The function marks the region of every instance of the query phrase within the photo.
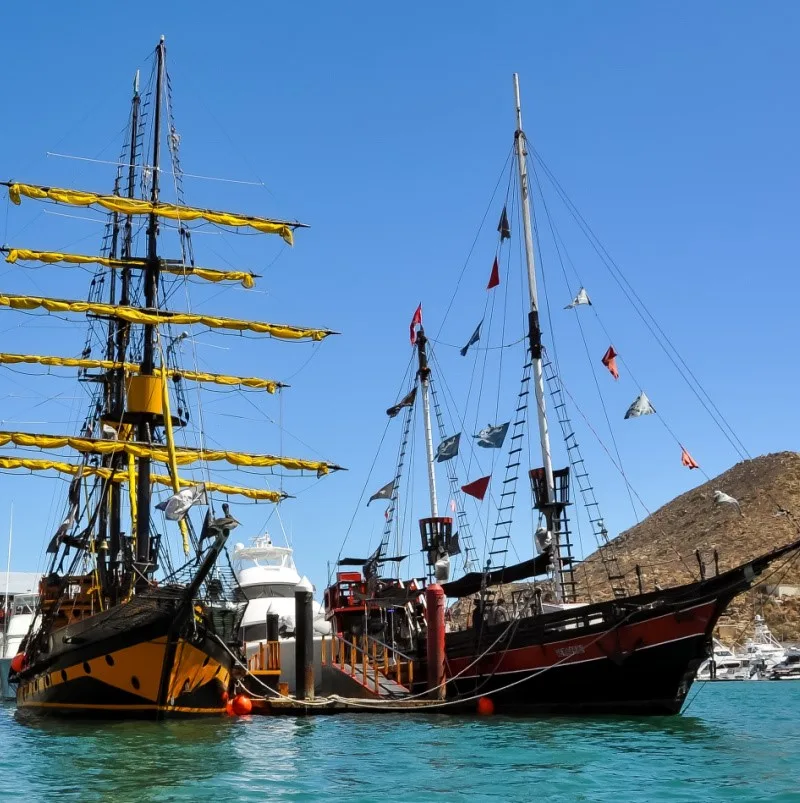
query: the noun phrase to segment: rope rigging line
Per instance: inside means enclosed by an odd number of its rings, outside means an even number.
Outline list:
[[[573,309],[574,317],[577,323],[587,359],[601,406],[618,463],[624,475],[624,468],[621,455],[598,379],[595,363],[591,356],[578,308]],[[534,164],[532,168],[535,183],[539,191],[539,196],[552,237],[568,293],[570,292],[569,283],[561,250],[552,217],[548,208]],[[556,372],[560,374],[548,296],[548,316],[553,336],[553,341],[552,345]],[[630,490],[626,484],[626,489],[635,520],[639,523],[639,516]],[[536,216],[534,208],[534,226],[536,226]],[[546,298],[547,294],[546,283],[544,283]]]
[[[752,457],[730,424],[713,401],[668,336],[598,238],[539,154],[532,148],[533,154],[569,212],[611,275],[656,341],[701,404],[742,460]],[[694,383],[689,381],[689,376]]]

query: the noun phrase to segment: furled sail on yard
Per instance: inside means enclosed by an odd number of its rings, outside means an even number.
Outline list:
[[[230,431],[214,432],[215,418],[203,416],[202,398],[216,385],[217,401],[233,398],[246,389],[275,393],[289,386],[277,380],[203,369],[195,353],[190,367],[181,366],[179,345],[188,337],[194,352],[196,341],[190,329],[178,332],[173,327],[207,327],[211,332],[265,335],[280,341],[318,343],[334,333],[331,329],[228,317],[215,312],[174,311],[165,307],[179,287],[190,311],[189,280],[236,283],[249,290],[258,276],[245,270],[199,267],[194,260],[191,222],[278,236],[290,246],[301,223],[190,206],[185,202],[163,37],[156,49],[151,83],[143,100],[136,75],[129,121],[113,190],[108,194],[6,181],[11,202],[19,205],[23,198],[107,212],[106,235],[99,255],[4,247],[7,262],[28,269],[33,262],[48,271],[66,267],[68,280],[80,275],[74,265],[94,271],[86,300],[0,292],[0,308],[6,312],[52,313],[66,332],[77,323],[64,315],[79,315],[87,328],[84,350],[62,356],[24,348],[15,337],[13,350],[0,351],[0,373],[18,366],[73,369],[90,402],[82,424],[73,434],[0,430],[0,470],[70,478],[56,532],[47,533],[49,564],[41,583],[37,624],[24,643],[24,660],[18,661],[19,707],[45,713],[129,717],[224,713],[239,652],[239,628],[243,611],[224,548],[229,533],[238,523],[224,500],[228,496],[242,503],[278,503],[290,496],[282,487],[285,473],[323,477],[341,468],[325,459],[293,457],[260,448],[260,429],[248,428],[248,452],[221,444]],[[174,203],[160,199],[161,143],[166,138],[175,190]],[[241,485],[220,472],[280,474],[280,489],[268,487],[265,479]],[[162,257],[161,228],[175,228],[179,252],[174,259]],[[197,399],[189,400],[185,384],[196,383]],[[179,536],[183,554],[169,548],[173,537]],[[153,136],[149,151],[143,145],[147,133]]]

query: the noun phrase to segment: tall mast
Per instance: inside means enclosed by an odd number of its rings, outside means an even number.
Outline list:
[[[431,514],[432,518],[438,518],[438,505],[435,476],[435,469],[429,398],[430,369],[428,364],[426,348],[427,340],[423,329],[420,325],[417,335],[417,344],[419,364],[419,369],[418,373],[422,390],[422,400],[428,474],[429,488],[431,507]]]
[[[134,198],[136,185],[136,169],[138,157],[138,136],[141,101],[139,91],[139,70],[134,77],[131,107],[131,123],[128,155],[129,159],[126,192],[127,197]],[[110,540],[108,554],[109,569],[115,570],[119,568],[119,556],[121,545],[122,512],[121,507],[121,486],[117,483],[111,483],[110,493],[111,503]],[[124,416],[125,398],[125,369],[114,369],[109,372],[111,388],[111,402],[109,411],[113,423],[119,425]],[[117,321],[112,323],[115,336],[115,353],[108,358],[121,363],[126,362],[130,324],[123,321]],[[123,260],[132,258],[132,216],[128,215],[125,220],[122,244],[122,256]],[[130,304],[130,269],[126,267],[121,270],[121,286],[119,304],[125,306]],[[120,454],[111,455],[110,464],[115,471],[121,469],[125,460]],[[112,571],[111,590],[114,602],[119,591],[117,571]]]
[[[150,458],[138,458],[137,493],[137,516],[136,561],[140,574],[137,578],[137,588],[146,585],[146,577],[150,564],[150,505],[151,501],[150,472]],[[162,86],[165,50],[163,35],[156,49],[157,58],[153,136],[153,153],[151,169],[151,203],[157,204],[159,197],[160,132],[161,124]],[[145,309],[155,309],[158,305],[159,260],[157,251],[158,219],[154,212],[149,218],[147,264],[144,277]],[[144,328],[143,358],[141,364],[141,376],[154,375],[154,356],[155,326],[147,323]],[[151,426],[154,420],[144,416],[138,425],[137,437],[140,442],[148,442],[151,438]]]
[[[518,74],[513,75],[515,98],[516,120],[515,142],[518,169],[530,303],[529,322],[529,342],[532,362],[541,452],[547,490],[547,508],[545,512],[548,530],[553,536],[553,556],[557,598],[561,601],[564,592],[558,526],[560,522],[554,517],[555,490],[549,434],[545,402],[542,360],[542,345],[536,279],[536,270],[530,208],[530,192],[527,169],[526,140],[522,125],[521,105]]]

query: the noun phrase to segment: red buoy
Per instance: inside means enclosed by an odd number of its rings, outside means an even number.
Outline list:
[[[495,710],[494,702],[488,697],[479,697],[477,701],[477,713],[482,716],[490,716],[494,714]]]
[[[221,698],[223,702],[227,702],[229,699],[229,695],[227,691],[223,691],[221,697]]]
[[[229,716],[235,716],[233,705],[233,700],[227,700],[225,707],[226,714]]]
[[[20,652],[15,655],[12,659],[10,664],[10,668],[12,672],[17,673],[21,672],[25,667],[27,663],[26,657],[24,653]]]
[[[238,694],[233,698],[232,703],[233,712],[237,715],[246,715],[251,713],[252,709],[252,702],[249,697],[243,694]]]

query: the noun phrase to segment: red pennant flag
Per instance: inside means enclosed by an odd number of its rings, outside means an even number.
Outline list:
[[[614,346],[609,346],[601,361],[603,365],[607,368],[615,380],[619,380],[619,374],[616,362],[616,357],[618,356],[613,347]]]
[[[412,346],[416,343],[417,335],[415,327],[418,325],[422,325],[422,305],[420,303],[415,311],[410,324],[410,341]]]
[[[682,445],[681,447],[681,461],[682,465],[690,469],[698,469],[699,465]]]
[[[495,257],[493,264],[489,281],[487,286],[487,290],[494,288],[500,284],[499,265],[497,257]]]
[[[491,476],[489,475],[462,486],[461,489],[463,492],[480,500],[483,500],[487,491]]]

